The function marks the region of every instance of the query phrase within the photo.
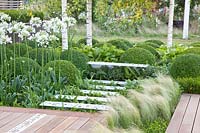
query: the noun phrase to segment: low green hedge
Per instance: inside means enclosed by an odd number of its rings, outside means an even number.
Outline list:
[[[9,15],[10,16],[12,21],[15,21],[22,22],[26,23],[30,21],[31,17],[38,17],[42,19],[43,21],[44,16],[43,12],[39,11],[35,11],[23,9],[20,9],[16,10],[0,10],[0,12],[3,12]]]
[[[155,48],[147,44],[144,43],[142,44],[135,45],[137,46],[135,47],[142,48],[149,51],[150,52],[158,59],[160,58],[159,52],[157,52]]]
[[[154,43],[160,46],[165,44],[165,43],[159,40],[148,40],[144,42],[149,42]]]
[[[200,42],[197,42],[190,44],[190,46],[195,47],[200,47]]]
[[[126,50],[132,47],[134,45],[132,44],[128,41],[123,39],[114,39],[116,40],[111,40],[106,43],[112,44],[112,45],[117,47],[119,49]]]
[[[83,45],[87,45],[86,38],[81,38],[83,39],[78,40],[76,44],[75,43],[75,47],[81,47]],[[99,41],[95,39],[92,39],[92,45],[94,45],[98,43],[99,43]]]
[[[199,77],[200,75],[200,55],[194,54],[184,54],[186,55],[181,55],[176,58],[172,64],[171,68],[170,69],[170,74],[173,76],[171,77],[178,78],[192,78]]]
[[[128,63],[143,64],[147,64],[154,65],[156,61],[155,62],[155,57],[152,53],[147,50],[140,48],[132,48],[128,50],[120,57],[120,62]]]
[[[71,50],[66,50],[61,53],[61,58],[62,60],[66,60],[70,61],[81,71],[83,71],[87,69],[87,63],[89,60],[89,59],[85,54],[78,51],[79,50],[69,49]]]
[[[44,70],[56,71],[55,72],[57,78],[62,77],[67,79],[69,85],[80,85],[81,81],[81,76],[79,71],[71,62],[63,60],[54,60],[56,61],[52,61],[46,64],[46,67],[45,65]]]

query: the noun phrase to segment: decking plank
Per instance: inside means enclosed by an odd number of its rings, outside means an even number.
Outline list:
[[[199,133],[200,131],[200,101],[199,103],[196,116],[193,128],[192,133]]]
[[[89,118],[78,118],[72,125],[65,129],[65,133],[67,130],[76,130],[80,129],[83,125],[87,123],[88,120],[89,122]]]
[[[0,120],[1,120],[10,115],[12,113],[7,112],[3,112],[1,113],[0,114]]]
[[[49,133],[60,133],[64,132],[66,128],[73,124],[78,118],[79,117],[69,117],[66,119],[55,128],[50,131]]]
[[[190,96],[188,95],[182,95],[180,99],[180,102],[179,102],[173,115],[168,127],[166,131],[166,133],[178,133],[179,129],[183,119],[185,112],[186,109],[190,100]]]
[[[200,97],[197,95],[192,95],[190,99],[190,101],[188,105],[187,110],[186,110],[184,118],[180,127],[180,128],[179,132],[182,133],[191,133],[193,128],[193,122],[194,124],[197,108],[198,108],[199,100]]]
[[[49,133],[52,129],[56,127],[66,119],[68,117],[58,116],[56,117],[48,123],[47,124],[43,126],[34,133]]]
[[[15,119],[14,119],[10,122],[4,126],[0,128],[0,132],[7,132],[14,127],[15,127],[19,124],[23,122],[27,119],[33,116],[35,114],[28,114],[26,113],[22,115]]]
[[[48,115],[46,116],[40,120],[29,127],[21,132],[19,133],[35,133],[35,131],[36,131],[43,126],[48,123],[57,116],[52,115]]]
[[[0,127],[2,127],[15,119],[23,114],[24,113],[13,113],[5,117],[3,118],[5,119],[1,119],[0,122]]]

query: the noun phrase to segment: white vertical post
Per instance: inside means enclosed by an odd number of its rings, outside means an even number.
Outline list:
[[[62,48],[63,52],[64,50],[68,50],[68,33],[67,28],[68,28],[66,24],[64,27],[63,25],[62,34]],[[68,16],[67,15],[66,13],[67,7],[67,0],[62,0],[62,21],[64,21],[64,17]]]
[[[87,6],[87,11],[86,26],[86,31],[87,29],[86,33],[87,31],[86,35],[87,33],[86,37],[86,41],[87,45],[92,47],[92,0],[87,0],[87,4],[86,2]]]
[[[169,14],[168,29],[168,37],[167,46],[168,48],[172,47],[173,43],[173,23],[174,9],[174,0],[170,0]]]
[[[183,35],[183,39],[188,39],[189,35],[188,31],[189,33],[189,23],[190,9],[190,0],[185,0],[185,5],[184,16],[184,20]]]

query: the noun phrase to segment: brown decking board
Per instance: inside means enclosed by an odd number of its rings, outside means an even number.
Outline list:
[[[172,118],[166,131],[166,133],[200,133],[200,95],[192,94],[183,94],[175,111]]]
[[[88,133],[90,129],[96,125],[96,123],[101,123],[104,118],[102,114],[100,113],[85,113],[81,112],[61,111],[57,110],[37,109],[33,109],[9,107],[0,107],[0,133],[16,130],[18,130],[21,125],[25,129],[22,129],[21,133],[51,133],[58,133],[71,132],[69,133],[75,132]],[[25,123],[33,117],[39,114],[39,115],[43,115],[45,116],[41,118],[31,124],[27,126],[24,126],[24,122]]]

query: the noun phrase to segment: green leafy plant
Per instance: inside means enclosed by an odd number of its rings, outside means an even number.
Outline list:
[[[78,47],[80,47],[82,45],[87,45],[86,38],[83,38],[79,40],[78,41],[75,46]],[[92,44],[94,45],[99,43],[99,41],[95,39],[92,39]]]
[[[196,54],[200,55],[200,47],[196,47],[194,48],[189,48],[184,51],[183,54]]]

